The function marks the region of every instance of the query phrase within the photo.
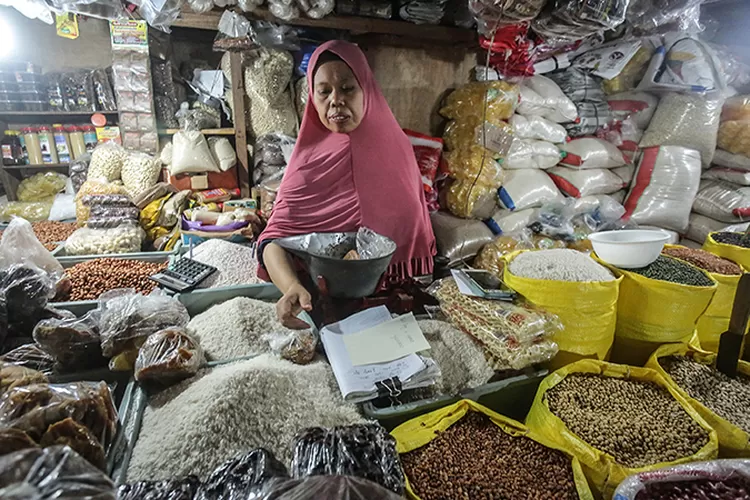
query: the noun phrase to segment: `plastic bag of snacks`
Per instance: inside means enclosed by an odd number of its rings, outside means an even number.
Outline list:
[[[517,250],[534,248],[534,244],[528,232],[520,231],[514,234],[503,234],[484,246],[474,261],[474,267],[486,270],[502,280],[503,272],[506,263],[504,256]]]
[[[580,138],[561,145],[560,149],[565,153],[564,157],[560,160],[560,164],[572,168],[583,169],[606,168],[613,168],[625,165],[627,162],[621,151],[614,145],[605,140],[594,138]]]
[[[443,136],[447,149],[451,151],[468,151],[471,147],[484,146],[495,154],[504,155],[510,146],[513,138],[511,127],[504,121],[493,123],[488,120],[485,124],[485,134],[482,134],[481,121],[471,116],[466,118],[455,119],[447,124]]]
[[[123,195],[127,195],[127,191],[125,190],[124,186],[118,183],[111,183],[107,182],[102,179],[97,179],[90,177],[81,187],[76,196],[76,220],[79,226],[83,226],[90,216],[90,210],[89,203],[84,202],[84,198],[91,195],[108,195],[112,194]]]
[[[734,154],[740,154],[746,156],[750,156],[750,120],[744,121],[725,121],[720,124],[717,139],[718,147]]]
[[[139,350],[135,365],[135,377],[139,382],[148,381],[153,381],[161,383],[172,383],[193,376],[206,362],[204,352],[199,343],[180,328],[168,328],[154,333],[149,336]]]
[[[750,480],[750,468],[746,460],[723,459],[698,462],[670,467],[666,467],[652,471],[633,475],[624,480],[615,491],[614,500],[638,500],[642,498],[678,498],[683,495],[687,498],[709,498],[712,494],[723,495],[727,498],[740,498],[748,488],[747,484]]]
[[[558,356],[551,362],[557,366],[561,366],[581,357],[590,357],[602,360],[606,358],[613,343],[617,314],[617,304],[621,279],[606,281],[562,281],[528,278],[513,274],[509,265],[522,252],[513,252],[505,256],[506,263],[503,277],[506,284],[531,303],[558,317],[564,329],[555,333],[552,338],[559,346]]]
[[[528,427],[580,460],[590,485],[604,498],[610,498],[618,484],[631,474],[650,471],[662,466],[716,458],[718,445],[716,433],[676,390],[653,370],[592,360],[581,360],[562,368],[547,376],[540,385],[526,421]],[[636,432],[643,427],[653,430],[657,423],[676,434],[664,444],[658,445],[646,456],[640,444],[619,441],[621,426],[628,426]],[[610,389],[605,398],[614,400],[625,391],[632,397],[641,397],[631,405],[628,399],[622,400],[618,406],[601,408],[592,398],[596,398],[598,393],[594,392],[597,386]],[[579,419],[571,418],[571,409],[585,406]],[[586,425],[595,416],[600,416],[596,424]],[[689,448],[678,441],[680,437],[690,443]],[[581,387],[591,386],[592,390],[586,391]],[[673,447],[674,451],[660,448]],[[626,418],[629,411],[633,417]]]
[[[662,255],[655,262],[644,268],[627,270],[609,266],[616,276],[622,276],[617,309],[617,321],[612,358],[613,362],[636,365],[642,365],[660,344],[674,342],[687,342],[694,333],[697,321],[707,308],[717,289],[717,282],[705,272],[683,261]]]
[[[120,180],[121,176],[122,167],[128,154],[126,150],[121,146],[113,142],[107,142],[98,145],[92,153],[91,161],[89,165],[87,179],[97,179],[102,178],[109,182]]]
[[[426,193],[431,193],[434,189],[434,183],[440,163],[443,147],[443,139],[432,137],[409,130],[404,130],[412,145],[422,177],[423,186]]]
[[[624,205],[626,209],[626,217],[640,225],[650,225],[668,229],[683,233],[687,230],[692,206],[700,184],[701,168],[700,154],[695,150],[674,146],[665,146],[644,149],[633,184]]]
[[[656,146],[678,146],[698,150],[701,156],[702,163],[705,169],[711,164],[715,151],[721,111],[722,100],[695,94],[687,94],[669,93],[662,98],[659,103],[652,119],[640,143],[641,149]]]
[[[316,334],[308,329],[303,331],[283,332],[276,332],[264,335],[264,339],[268,341],[271,351],[283,358],[296,364],[304,365],[309,363],[314,359],[318,342],[318,338]]]
[[[743,187],[726,181],[716,180],[702,180],[699,186],[698,192],[693,204],[693,211],[716,220],[728,223],[740,222],[746,220],[750,214],[750,187]]]
[[[337,427],[329,429],[318,427],[304,429],[297,433],[293,441],[294,453],[291,466],[291,474],[294,479],[310,476],[327,476],[334,475],[358,477],[372,481],[398,494],[403,494],[405,486],[404,474],[396,450],[396,441],[381,425],[371,423]]]
[[[159,178],[161,171],[161,165],[159,160],[148,154],[137,152],[133,152],[128,154],[123,164],[121,175],[124,186],[130,196],[134,198],[143,192],[155,185]]]
[[[397,442],[397,447],[408,479],[407,490],[409,498],[437,498],[444,494],[446,498],[458,498],[445,491],[450,487],[472,491],[479,488],[489,496],[496,494],[498,498],[576,498],[580,500],[593,500],[593,496],[579,461],[574,455],[520,423],[470,400],[464,399],[454,404],[414,418],[396,427],[391,433]],[[449,458],[446,453],[429,447],[448,440],[456,442],[455,450],[462,450]],[[485,481],[482,473],[501,475],[516,480],[509,486],[502,480]],[[441,480],[445,474],[452,474],[454,464],[461,469],[447,487]],[[547,473],[554,475],[556,482],[535,481],[530,478]],[[464,431],[463,439],[457,435],[449,436],[463,425],[472,426]],[[473,465],[462,468],[463,461],[469,461]],[[522,477],[529,477],[528,481],[518,480]],[[427,490],[433,494],[428,497]]]
[[[450,318],[451,322],[483,344],[486,350],[494,357],[497,364],[516,369],[521,369],[534,364],[548,361],[557,354],[558,348],[556,343],[549,339],[563,328],[557,317],[533,306],[470,297],[461,293],[453,279],[444,279],[433,284],[429,290],[440,302],[440,309]]]
[[[646,364],[646,368],[651,368],[660,374],[706,421],[717,433],[721,456],[746,457],[750,454],[750,432],[743,417],[746,404],[735,399],[738,392],[737,386],[745,383],[750,375],[750,363],[740,360],[737,368],[738,376],[734,381],[716,370],[716,354],[703,351],[686,344],[668,344],[657,349]]]
[[[49,219],[54,199],[52,198],[47,200],[36,202],[10,202],[0,205],[0,221],[8,222],[15,217],[19,217],[27,220],[31,222],[37,222]]]
[[[116,227],[110,228],[95,228],[85,227],[77,229],[65,242],[65,251],[67,255],[98,255],[140,252],[146,233],[135,223],[123,222]]]
[[[97,320],[93,314],[89,313],[80,318],[51,318],[40,321],[35,327],[32,335],[36,343],[53,358],[59,369],[66,370],[78,370],[101,367],[106,365],[106,361],[102,357]]]
[[[496,197],[497,199],[496,187],[479,185],[471,181],[463,180],[458,180],[451,183],[446,198],[446,203],[449,210],[454,214],[460,217],[465,218],[485,219],[490,217],[496,206]]]
[[[519,86],[502,81],[493,81],[489,82],[472,82],[461,87],[449,94],[445,101],[445,105],[440,110],[440,114],[451,120],[473,118],[477,125],[486,120],[492,123],[497,123],[503,120],[507,120],[512,116],[518,101]]]
[[[608,169],[592,169],[578,170],[562,166],[552,168],[547,171],[551,179],[561,192],[569,196],[577,198],[592,195],[612,194],[628,185],[621,178]]]
[[[501,206],[510,210],[523,210],[529,208],[540,207],[545,203],[562,199],[562,195],[548,175],[544,171],[536,169],[522,169],[520,170],[509,170],[506,174],[506,179],[498,192],[498,196]]]
[[[480,251],[483,246],[492,240],[493,235],[490,229],[481,221],[461,219],[443,211],[438,211],[430,215],[432,225],[435,236],[438,256],[448,258],[449,266],[453,266],[461,262],[469,261]]]
[[[46,172],[42,173],[38,173],[21,181],[16,194],[19,202],[36,202],[46,200],[56,195],[65,189],[67,179],[64,175],[54,172]]]

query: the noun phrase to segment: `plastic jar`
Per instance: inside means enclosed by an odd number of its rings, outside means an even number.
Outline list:
[[[16,131],[17,133],[17,137],[19,141],[21,147],[22,159],[22,163],[20,164],[24,164],[24,165],[29,163],[28,158],[28,154],[25,142],[25,138],[23,133],[21,132],[23,131]]]
[[[39,165],[44,162],[39,139],[38,134],[38,128],[28,127],[22,130],[28,158],[28,164],[35,165]]]
[[[50,127],[46,126],[41,126],[38,130],[38,136],[44,165],[45,164],[55,164],[59,163],[54,136]]]
[[[4,132],[4,136],[0,144],[0,150],[2,153],[2,164],[9,166],[23,164],[21,147],[18,138],[18,131],[7,130]]]
[[[72,158],[71,151],[71,147],[68,133],[62,124],[53,124],[53,133],[55,144],[55,148],[57,152],[58,160],[61,163],[70,163]]]
[[[98,140],[95,127],[89,125],[85,125],[80,127],[83,133],[84,140],[86,151],[90,153],[95,149],[98,143]]]
[[[73,159],[78,159],[87,152],[83,133],[82,128],[74,125],[69,125],[67,129],[69,137],[71,152]]]

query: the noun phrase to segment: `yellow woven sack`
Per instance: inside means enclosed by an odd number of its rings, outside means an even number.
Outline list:
[[[466,415],[470,411],[476,411],[487,416],[506,433],[512,436],[525,436],[549,448],[561,451],[571,457],[574,479],[580,500],[593,500],[593,496],[578,460],[567,451],[542,435],[538,435],[519,422],[494,412],[479,404],[469,400],[462,400],[454,404],[417,417],[398,426],[390,433],[397,441],[396,449],[399,454],[404,454],[424,446]],[[408,496],[413,500],[420,500],[411,487],[407,476],[406,481],[406,488]]]
[[[558,345],[560,350],[557,356],[551,362],[553,366],[562,366],[567,363],[583,358],[605,359],[610,351],[614,338],[617,316],[617,307],[621,277],[613,281],[603,282],[571,282],[535,279],[517,276],[511,273],[508,265],[523,251],[516,251],[505,255],[504,281],[511,288],[522,295],[529,301],[558,316],[564,327],[562,331],[556,333],[552,338]]]
[[[720,456],[726,458],[750,457],[750,435],[742,429],[723,418],[692,397],[672,379],[659,363],[659,358],[675,355],[690,355],[694,360],[703,364],[714,364],[717,355],[683,344],[672,344],[663,346],[656,351],[649,360],[646,366],[658,372],[705,420],[716,432],[720,449]],[[750,376],[750,363],[740,361],[738,367],[738,373]]]
[[[737,263],[745,269],[750,269],[750,249],[728,244],[718,243],[713,238],[713,233],[710,233],[706,239],[702,249],[709,252]]]
[[[594,256],[596,260],[610,268],[618,276],[623,276],[617,307],[617,322],[611,358],[613,362],[642,366],[660,344],[688,342],[696,327],[697,320],[706,310],[717,288],[717,283],[709,287],[686,285],[651,279],[635,273],[608,265]]]
[[[581,360],[556,371],[546,377],[540,385],[529,413],[526,419],[526,425],[535,433],[542,436],[579,460],[590,485],[606,499],[611,498],[617,485],[629,475],[653,470],[663,467],[696,461],[713,459],[717,457],[718,442],[716,433],[688,403],[661,375],[650,369],[633,367],[594,360]],[[572,373],[586,373],[599,374],[607,377],[626,378],[639,381],[653,382],[667,389],[691,417],[709,433],[709,441],[702,449],[692,456],[639,468],[629,468],[616,462],[612,456],[591,446],[569,430],[563,422],[549,410],[545,397],[546,392]]]

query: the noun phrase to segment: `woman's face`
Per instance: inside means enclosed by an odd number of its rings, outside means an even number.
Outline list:
[[[364,96],[363,91],[349,66],[342,61],[328,61],[319,66],[314,77],[314,92],[313,103],[321,122],[325,127],[333,132],[344,133],[349,133],[356,129],[361,122],[364,111]]]

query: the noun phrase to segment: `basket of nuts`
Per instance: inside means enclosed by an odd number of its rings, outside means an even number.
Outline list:
[[[695,409],[717,433],[721,457],[750,457],[750,363],[739,361],[737,378],[731,378],[721,373],[715,368],[716,354],[700,350],[685,344],[669,344],[663,346],[656,351],[646,365],[661,374]]]
[[[410,498],[420,500],[487,498],[524,498],[566,500],[588,500],[594,498],[578,460],[546,438],[531,431],[522,424],[492,411],[470,400],[462,400],[452,405],[415,418],[395,428],[391,433],[397,442],[397,447],[407,480],[406,487]]]
[[[527,426],[579,459],[590,484],[606,499],[611,498],[617,485],[629,475],[683,463],[716,458],[718,451],[717,433],[666,380],[654,370],[591,360],[581,360],[558,370],[547,377],[541,384],[526,420]]]

